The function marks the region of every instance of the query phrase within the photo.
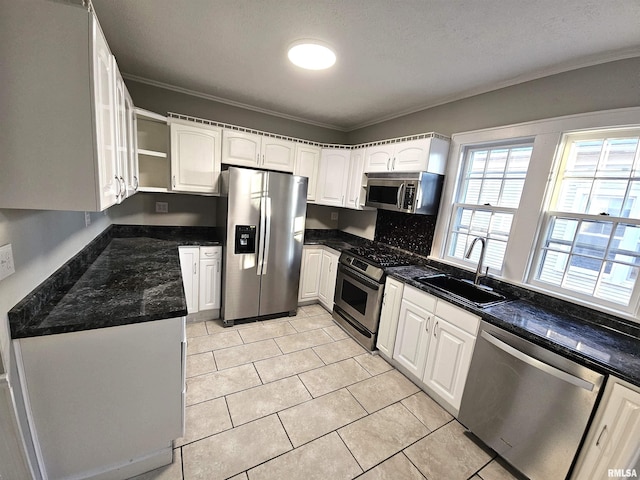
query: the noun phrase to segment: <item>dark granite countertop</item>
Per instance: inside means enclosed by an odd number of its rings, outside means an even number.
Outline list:
[[[577,308],[574,312],[569,306],[564,312],[545,307],[538,301],[511,296],[512,300],[482,309],[466,303],[414,280],[415,277],[442,273],[441,270],[427,266],[411,266],[386,268],[388,275],[414,287],[434,295],[477,315],[486,321],[599,372],[612,374],[635,385],[640,387],[640,340],[637,335],[627,329],[616,329],[610,323],[598,324],[585,320],[584,308]],[[593,317],[599,317],[597,313],[593,311]]]
[[[307,229],[305,232],[304,245],[321,245],[326,246],[338,251],[343,251],[354,247],[372,244],[375,242],[348,233],[337,230]]]
[[[151,227],[112,225],[8,312],[12,339],[78,331],[136,323],[182,316],[187,314],[179,260],[178,247],[184,245],[220,245],[213,228]]]

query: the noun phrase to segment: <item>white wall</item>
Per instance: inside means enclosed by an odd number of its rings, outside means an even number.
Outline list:
[[[216,226],[216,218],[217,198],[207,196],[180,194],[144,193],[140,192],[119,205],[113,206],[108,210],[112,223],[117,224],[142,225],[197,226]],[[166,202],[168,206],[168,213],[155,213],[156,202]]]

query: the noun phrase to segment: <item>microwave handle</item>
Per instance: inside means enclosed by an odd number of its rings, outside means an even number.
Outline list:
[[[402,201],[404,197],[405,185],[405,183],[403,183],[399,186],[397,194],[397,201],[396,205],[398,209],[402,209]]]

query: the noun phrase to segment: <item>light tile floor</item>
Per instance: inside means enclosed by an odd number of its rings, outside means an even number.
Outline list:
[[[445,480],[514,480],[514,473],[495,458],[495,454],[465,435],[463,427],[445,410],[379,356],[369,354],[343,332],[320,305],[299,307],[297,316],[224,328],[219,320],[188,324],[186,434],[175,442],[173,464],[140,476],[135,480],[213,480],[217,479],[250,480],[340,479],[393,480],[414,479]]]

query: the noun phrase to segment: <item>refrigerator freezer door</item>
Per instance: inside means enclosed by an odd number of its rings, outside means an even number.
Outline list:
[[[296,310],[306,211],[307,179],[304,177],[268,172],[263,207],[265,213],[264,226],[264,249],[260,296],[260,316],[286,312],[292,312]]]
[[[258,261],[261,256],[260,250],[262,246],[258,240],[264,235],[260,230],[261,226],[261,202],[263,197],[265,181],[265,173],[260,171],[231,168],[229,170],[227,230],[227,244],[233,248],[225,248],[225,263],[223,316],[225,321],[259,316],[259,298],[261,271]],[[255,248],[249,253],[235,253],[243,251],[243,246],[252,241],[256,243]],[[235,237],[243,232],[246,234],[255,229],[255,233],[243,239]]]

